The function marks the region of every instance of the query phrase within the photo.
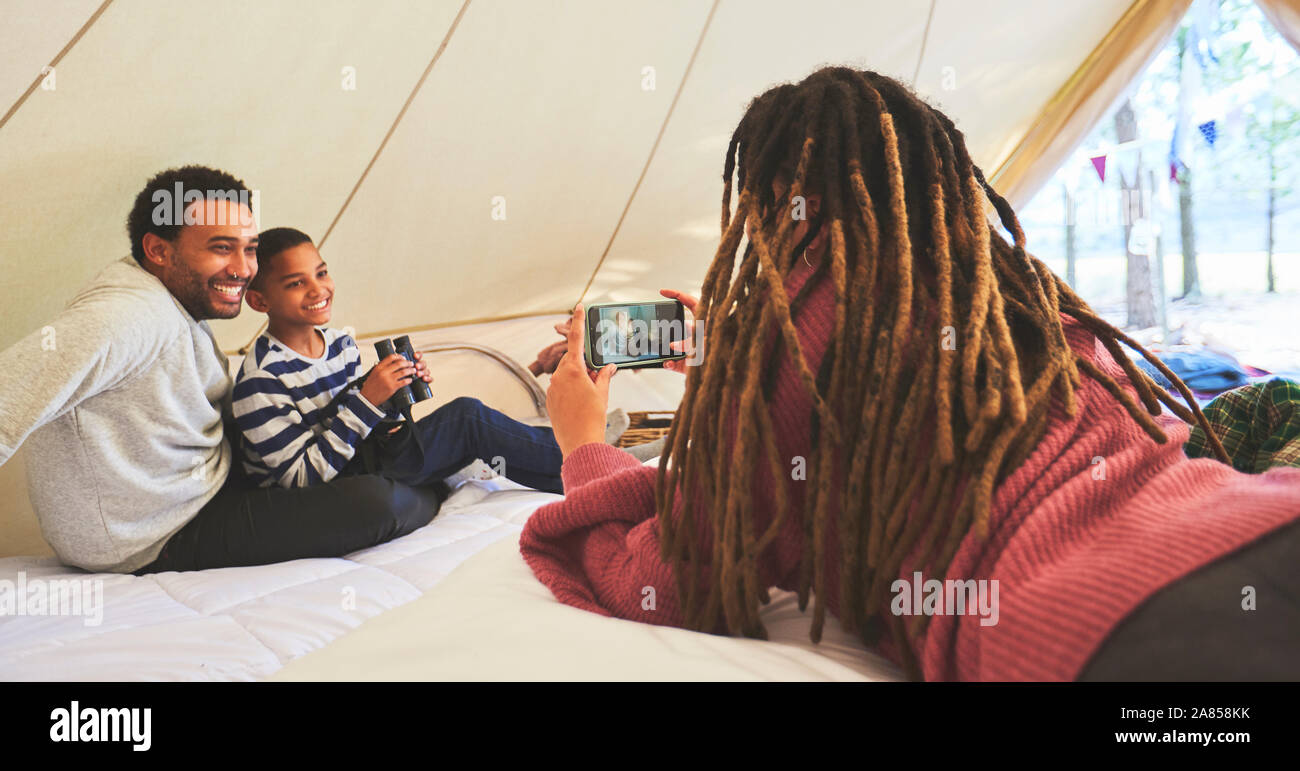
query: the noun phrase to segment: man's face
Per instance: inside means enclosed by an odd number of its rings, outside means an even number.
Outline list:
[[[192,217],[196,224],[182,226],[176,239],[170,242],[152,234],[144,236],[146,258],[155,274],[195,320],[234,318],[239,314],[247,285],[257,271],[256,250],[258,239],[258,228],[248,207],[236,201],[206,199],[192,203],[187,209],[187,217]]]

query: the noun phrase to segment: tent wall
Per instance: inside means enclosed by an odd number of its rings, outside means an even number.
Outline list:
[[[1084,60],[1129,5],[1128,1],[1035,4],[1008,0],[975,2],[939,0],[932,5],[925,2],[815,4],[800,23],[789,23],[789,7],[782,2],[722,3],[645,180],[632,203],[627,218],[585,299],[589,301],[628,300],[652,296],[663,286],[698,287],[718,243],[723,158],[729,138],[750,99],[775,82],[798,79],[824,63],[838,63],[870,69],[910,82],[924,98],[949,115],[964,134],[975,162],[987,168],[1030,128],[1046,101]]]
[[[1092,0],[1045,4],[1023,0],[787,3],[774,0],[673,0],[661,3],[487,0],[186,3],[23,0],[6,4],[0,44],[5,56],[0,96],[17,102],[58,52],[55,89],[32,89],[0,128],[0,255],[0,347],[40,327],[105,263],[128,252],[123,223],[132,197],[151,172],[193,161],[227,168],[261,191],[261,226],[292,225],[321,238],[335,221],[323,248],[339,286],[334,323],[369,332],[564,309],[586,292],[586,301],[647,297],[663,285],[695,288],[716,247],[722,151],[748,100],[775,82],[798,79],[823,63],[849,63],[915,82],[918,90],[957,121],[979,163],[988,167],[1017,145],[1048,102],[1130,7],[1130,0]],[[213,323],[223,348],[238,349],[256,332],[262,319],[247,309],[238,319]],[[356,90],[343,88],[343,67],[355,67]]]
[[[47,323],[103,265],[130,252],[124,224],[131,201],[149,175],[169,166],[198,162],[231,170],[260,192],[261,226],[297,226],[321,240],[339,289],[333,324],[371,333],[567,309],[576,301],[650,299],[661,286],[696,290],[717,244],[722,163],[727,141],[750,99],[774,83],[798,79],[822,64],[850,64],[904,79],[958,123],[977,162],[991,173],[1012,157],[1026,162],[1003,178],[1031,193],[1034,164],[1050,162],[1051,144],[1041,145],[1043,121],[1091,55],[1099,74],[1111,75],[1097,49],[1136,8],[1169,27],[1187,0],[906,0],[670,0],[652,3],[600,0],[367,0],[231,0],[219,4],[146,0],[7,0],[0,11],[0,329],[0,349]],[[27,505],[21,453],[0,469],[0,554],[47,553]],[[263,318],[247,309],[239,318],[212,324],[224,349],[234,351],[255,335]],[[540,342],[503,325],[495,328],[525,361]],[[626,380],[630,408],[647,408],[644,381]],[[486,327],[463,327],[459,334],[487,336]],[[1293,1],[1270,0],[1276,15]],[[553,320],[537,319],[543,338]]]

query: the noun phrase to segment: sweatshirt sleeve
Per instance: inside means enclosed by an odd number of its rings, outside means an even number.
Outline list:
[[[178,335],[161,320],[166,317],[154,311],[149,299],[126,294],[87,297],[71,305],[47,325],[37,329],[0,354],[0,465],[6,462],[33,431],[69,412],[86,399],[118,386],[144,371]]]
[[[339,474],[355,454],[360,443],[384,417],[384,412],[373,405],[357,391],[353,391],[340,402],[337,414],[331,418],[328,427],[319,433],[312,430],[289,390],[279,378],[260,369],[241,376],[233,390],[233,414],[244,440],[263,460],[278,485],[286,488],[305,487],[328,482]]]
[[[605,443],[590,443],[575,450],[562,464],[566,499],[539,508],[528,520],[521,535],[521,553],[540,581],[548,586],[559,601],[591,612],[660,625],[683,626],[684,618],[677,600],[677,586],[672,567],[660,558],[660,541],[654,492],[657,469],[644,466],[627,453]]]

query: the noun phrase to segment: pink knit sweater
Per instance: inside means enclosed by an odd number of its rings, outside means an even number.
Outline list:
[[[1071,419],[1057,403],[1050,409],[1048,430],[1033,454],[995,490],[987,540],[967,534],[949,566],[946,579],[998,580],[998,623],[981,626],[979,615],[934,615],[923,633],[909,642],[927,680],[1074,680],[1113,628],[1150,596],[1168,584],[1300,517],[1300,469],[1278,468],[1248,476],[1214,460],[1187,458],[1182,451],[1189,427],[1169,415],[1159,419],[1170,441],[1156,444],[1099,385],[1085,376],[1077,394],[1079,409]],[[661,560],[654,491],[656,471],[608,444],[590,443],[575,450],[562,464],[566,499],[537,509],[522,531],[521,552],[539,579],[563,602],[593,612],[655,624],[682,626],[672,565]],[[781,457],[809,456],[811,406],[788,359],[780,359],[773,417]],[[768,585],[795,591],[802,548],[803,483],[786,481],[791,509],[779,536],[761,557],[760,576]],[[797,319],[800,340],[815,373],[834,324],[830,282],[820,282]],[[1122,371],[1091,333],[1064,316],[1070,346],[1127,384]],[[761,532],[773,514],[770,478],[762,463],[754,473],[755,532]],[[828,611],[838,613],[838,566],[831,560],[825,590]],[[786,281],[792,296],[812,272],[802,265]],[[897,662],[897,652],[886,642],[880,652]],[[912,580],[905,567],[898,577]]]

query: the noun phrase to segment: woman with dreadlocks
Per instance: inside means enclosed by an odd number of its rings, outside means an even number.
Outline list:
[[[1190,459],[1182,452],[1192,423],[1208,428],[1194,397],[1171,371],[1108,323],[1024,247],[1024,235],[1011,207],[986,181],[952,122],[897,81],[870,71],[830,67],[756,97],[731,137],[723,174],[721,240],[694,314],[707,329],[701,365],[692,367],[658,470],[603,442],[606,396],[612,369],[589,374],[582,363],[582,307],[569,328],[569,350],[552,379],[548,402],[563,460],[566,499],[538,509],[523,530],[520,549],[537,576],[565,603],[602,614],[711,632],[764,637],[759,611],[771,586],[798,592],[801,608],[812,599],[811,638],[819,640],[827,612],[918,679],[1234,678],[1296,676],[1296,609],[1274,601],[1270,640],[1240,643],[1242,580],[1195,613],[1179,593],[1217,567],[1247,558],[1280,566],[1295,593],[1300,533],[1300,469],[1278,468],[1250,476],[1214,459]],[[999,582],[996,616],[933,614],[894,599],[918,572],[925,579]],[[1119,345],[1139,351],[1178,388],[1186,407],[1136,367]],[[1147,636],[1152,627],[1195,636],[1159,641]],[[1009,242],[990,224],[990,206],[1011,238]],[[1223,448],[1207,429],[1209,443],[1222,460]]]

